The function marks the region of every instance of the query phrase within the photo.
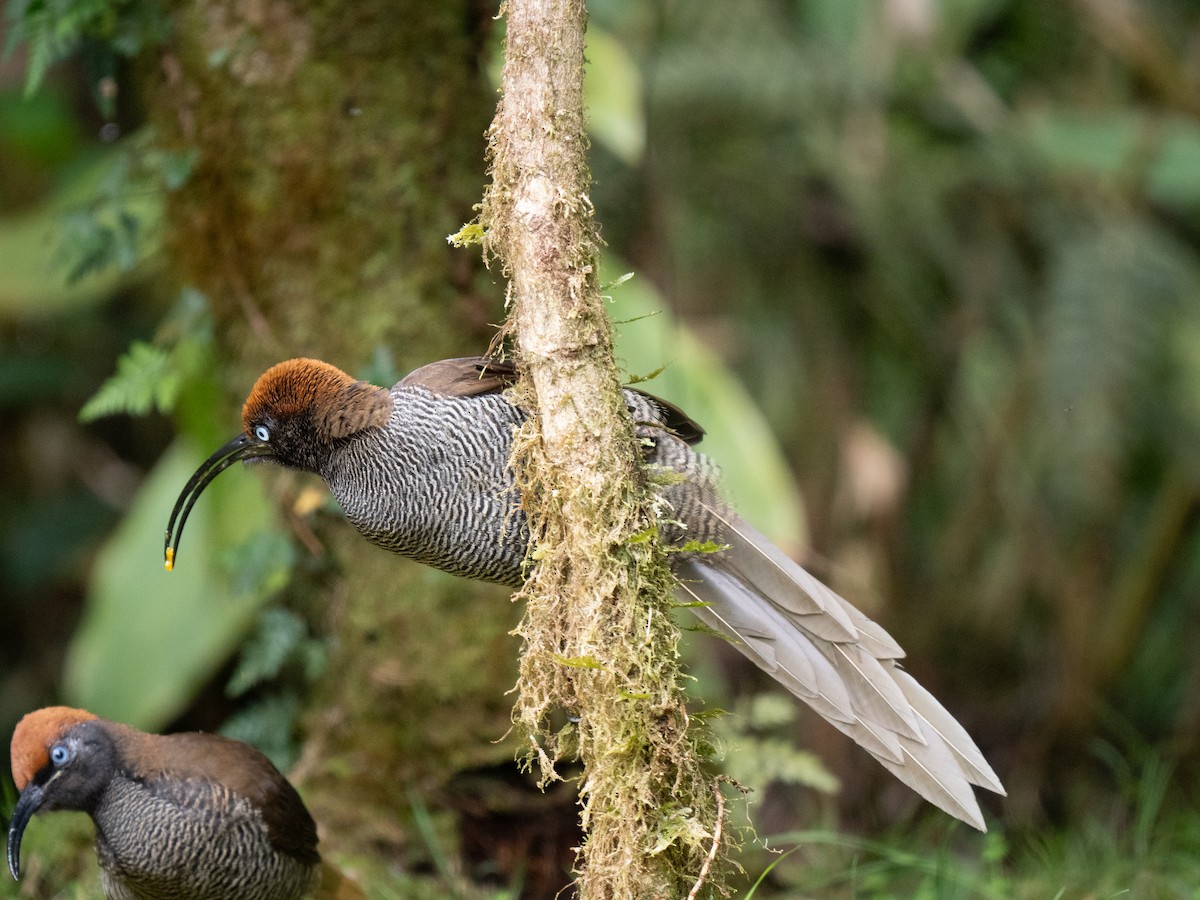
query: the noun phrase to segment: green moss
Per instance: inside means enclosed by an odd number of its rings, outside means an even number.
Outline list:
[[[576,754],[584,767],[580,790],[584,836],[576,883],[581,899],[683,897],[703,882],[707,891],[722,890],[722,798],[690,728],[679,668],[678,631],[670,616],[674,582],[656,534],[657,505],[622,398],[612,351],[612,334],[598,284],[600,242],[590,200],[582,101],[583,6],[510,4],[508,18],[503,98],[488,135],[492,179],[480,213],[485,249],[511,278],[507,333],[513,337],[527,376],[514,392],[517,403],[537,411],[515,436],[511,462],[534,539],[529,580],[518,595],[527,607],[518,633],[525,642],[514,718],[531,767],[538,767],[543,784],[558,778],[557,761]],[[549,724],[560,708],[579,720],[564,729]]]
[[[525,642],[515,721],[530,743],[529,763],[539,765],[543,781],[556,778],[556,760],[576,753],[585,765],[581,791],[587,835],[580,879],[581,896],[683,896],[697,880],[714,845],[718,803],[714,778],[702,766],[684,702],[677,647],[679,634],[668,612],[674,581],[650,525],[646,478],[630,470],[605,481],[618,487],[609,497],[579,496],[546,459],[534,420],[521,434],[514,452],[527,510],[539,535],[538,563],[522,595],[527,613],[518,632]],[[546,726],[559,706],[574,711],[579,725],[558,731]],[[601,459],[621,459],[620,445],[632,446],[627,428],[613,436]],[[563,503],[585,505],[564,518]],[[715,886],[721,884],[719,867],[708,874]]]

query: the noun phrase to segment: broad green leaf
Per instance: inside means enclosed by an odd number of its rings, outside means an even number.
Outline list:
[[[200,686],[228,659],[265,601],[285,584],[292,557],[289,544],[273,523],[272,509],[257,475],[235,468],[210,485],[192,511],[174,572],[165,572],[162,559],[164,529],[179,491],[204,457],[198,448],[181,441],[171,447],[144,482],[121,525],[99,553],[92,574],[85,614],[68,650],[64,689],[65,700],[100,715],[150,730],[163,726],[183,709]]]
[[[645,146],[645,123],[641,74],[636,63],[621,43],[609,32],[592,24],[587,30],[585,100],[588,116],[588,131],[591,137],[628,165],[635,166],[640,162]]]

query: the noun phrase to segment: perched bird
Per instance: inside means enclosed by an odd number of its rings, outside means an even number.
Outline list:
[[[111,900],[299,900],[317,883],[319,859],[315,824],[296,791],[263,754],[241,742],[206,733],[154,735],[69,707],[49,707],[27,714],[16,726],[11,745],[12,773],[20,795],[8,829],[8,868],[18,878],[22,835],[32,815],[43,810],[73,810],[89,813],[96,828],[95,843],[105,895]]]
[[[354,379],[330,364],[310,359],[293,359],[273,366],[258,379],[243,407],[244,432],[215,452],[188,481],[175,505],[166,534],[166,566],[172,569],[182,529],[195,500],[214,477],[237,460],[261,459],[321,475],[355,529],[378,545],[455,574],[520,586],[529,535],[508,463],[514,430],[528,415],[504,393],[517,376],[511,363],[475,357],[439,361],[415,370],[389,390]],[[720,553],[673,553],[679,591],[705,625],[731,638],[738,649],[929,801],[981,830],[986,829],[971,785],[1005,792],[970,736],[938,702],[896,663],[905,654],[890,635],[796,563],[740,517],[719,497],[716,466],[692,447],[704,432],[675,406],[629,388],[624,394],[648,462],[684,475],[659,489],[673,508],[663,536],[677,546],[694,538],[726,546]]]

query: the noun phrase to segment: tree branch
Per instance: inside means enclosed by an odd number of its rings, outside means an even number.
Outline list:
[[[531,529],[534,564],[524,590],[527,614],[519,631],[525,642],[514,721],[529,734],[544,781],[557,777],[553,763],[566,753],[576,752],[584,764],[581,792],[586,837],[579,862],[579,897],[678,897],[707,876],[720,841],[713,779],[705,773],[691,738],[677,663],[678,631],[669,615],[673,580],[655,536],[654,493],[643,470],[613,357],[611,329],[597,282],[599,243],[590,202],[582,89],[586,12],[582,0],[509,0],[502,99],[490,131],[491,182],[481,216],[486,251],[500,259],[510,279],[508,331],[514,335],[523,374],[520,402],[537,412],[517,436],[512,463]],[[578,722],[551,732],[547,717],[561,708]]]

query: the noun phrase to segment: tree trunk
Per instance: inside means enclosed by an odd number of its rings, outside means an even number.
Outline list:
[[[177,279],[202,289],[212,301],[230,427],[255,376],[275,361],[302,355],[321,357],[354,373],[378,352],[394,353],[401,372],[436,357],[479,351],[498,300],[493,290],[476,293],[481,266],[447,246],[446,236],[468,218],[482,181],[484,133],[493,96],[481,72],[491,11],[474,0],[317,2],[201,0],[178,7],[173,37],[148,74],[148,109],[161,145],[200,154],[190,178],[168,201],[166,248]],[[459,770],[511,758],[511,747],[495,743],[510,725],[506,690],[515,678],[514,610],[498,589],[440,575],[370,546],[338,519],[317,534],[341,564],[333,576],[298,578],[290,594],[313,594],[335,630],[333,657],[308,722],[303,788],[323,830],[323,847],[358,849],[404,846],[408,834],[399,813]],[[298,481],[284,473],[271,475],[289,497]]]
[[[576,751],[584,766],[581,794],[585,832],[577,883],[582,899],[692,897],[709,878],[720,841],[720,799],[715,783],[703,770],[690,734],[677,661],[678,631],[669,616],[673,581],[653,531],[652,497],[620,390],[608,321],[597,281],[600,245],[592,213],[582,92],[586,14],[582,0],[508,0],[503,96],[490,132],[492,176],[482,215],[485,245],[510,274],[511,329],[525,378],[521,400],[537,412],[517,436],[513,464],[533,536],[535,565],[522,592],[527,612],[519,633],[525,640],[515,720],[533,744],[545,780],[554,777],[554,761],[562,752]],[[544,723],[559,707],[573,713],[577,723],[553,733]]]

